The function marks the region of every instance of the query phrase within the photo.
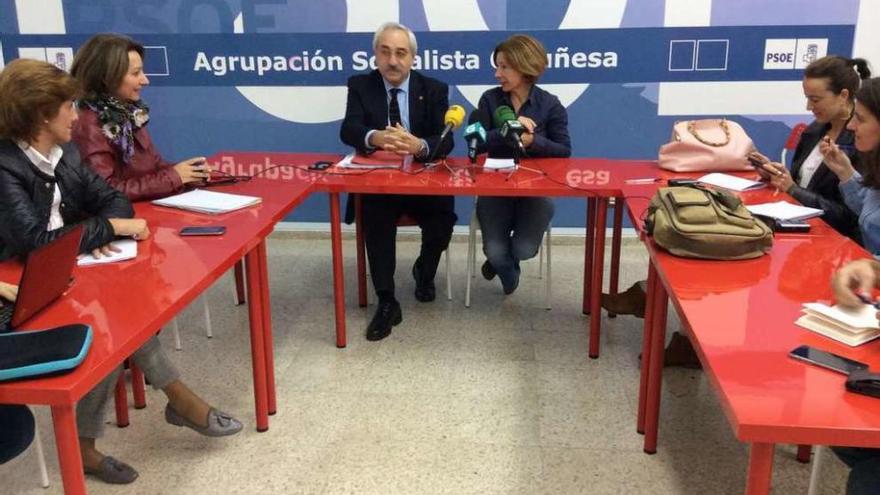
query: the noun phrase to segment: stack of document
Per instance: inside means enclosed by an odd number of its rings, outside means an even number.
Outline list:
[[[784,201],[752,205],[747,205],[746,208],[753,214],[772,218],[782,221],[802,221],[811,218],[817,217],[822,215],[824,211],[820,209],[798,205]]]
[[[513,158],[487,158],[484,163],[483,167],[485,171],[511,171],[516,169],[517,165]]]
[[[78,266],[88,266],[123,261],[136,258],[138,250],[136,241],[132,239],[122,239],[110,243],[111,246],[119,250],[119,252],[114,252],[109,255],[102,255],[97,259],[91,254],[86,254],[80,257],[77,262]]]
[[[699,182],[739,192],[763,187],[766,185],[762,182],[746,179],[728,174],[718,173],[711,173],[697,179]]]
[[[803,314],[795,323],[800,326],[851,346],[857,346],[880,336],[880,326],[876,317],[877,311],[874,307],[866,304],[855,310],[838,306],[830,306],[820,303],[805,303],[802,310]]]
[[[258,204],[263,200],[258,197],[216,192],[197,189],[185,193],[156,200],[151,203],[158,205],[209,214],[219,214],[233,211]]]
[[[393,169],[400,169],[404,164],[404,157],[387,151],[379,150],[369,155],[349,154],[336,164],[339,167],[353,169],[380,169],[384,168]]]

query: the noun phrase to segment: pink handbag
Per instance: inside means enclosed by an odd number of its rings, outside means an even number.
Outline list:
[[[753,169],[745,156],[754,149],[753,142],[738,123],[724,119],[704,119],[678,122],[674,125],[672,141],[661,146],[659,152],[659,168],[676,172],[719,171],[745,171]]]

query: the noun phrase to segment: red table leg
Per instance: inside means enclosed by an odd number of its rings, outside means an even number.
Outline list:
[[[598,198],[596,202],[596,212],[592,272],[590,297],[591,301],[590,312],[589,356],[594,359],[599,357],[601,317],[601,298],[603,282],[604,262],[604,252],[607,206],[608,198]]]
[[[241,305],[245,303],[244,271],[243,263],[240,259],[234,266],[234,274],[236,297],[236,304]]]
[[[654,265],[649,260],[649,270],[647,280],[647,300],[644,324],[642,352],[641,355],[639,397],[638,408],[637,432],[641,434],[645,434],[645,419],[647,392],[649,377],[651,349],[651,345],[653,333],[653,296],[657,279],[657,274]]]
[[[772,474],[774,451],[775,444],[769,443],[751,443],[747,483],[745,491],[746,495],[766,495],[770,493]]]
[[[616,197],[615,202],[613,222],[612,247],[609,286],[609,293],[613,295],[618,294],[619,284],[620,259],[621,251],[621,243],[623,214],[625,207],[625,199],[622,197]],[[609,318],[615,318],[617,314],[608,313]]]
[[[134,407],[137,409],[142,409],[146,407],[145,390],[145,381],[143,372],[130,360],[130,367],[132,386],[132,392],[134,400]]]
[[[590,314],[591,288],[591,283],[593,260],[593,254],[595,234],[595,226],[596,198],[588,198],[586,209],[586,224],[584,270],[584,281],[582,310],[583,314]]]
[[[85,495],[86,491],[84,475],[76,423],[75,405],[71,404],[51,406],[57,451],[65,495]]]
[[[267,383],[267,404],[268,414],[273,416],[276,412],[276,393],[274,367],[274,354],[273,335],[271,315],[271,301],[269,293],[269,281],[267,263],[266,241],[265,240],[257,247],[260,260],[261,282],[261,293],[263,313],[262,321],[264,332],[264,341]]]
[[[123,371],[119,376],[115,389],[115,396],[114,400],[117,426],[121,428],[127,427],[130,424],[129,419],[127,399],[127,394],[125,382],[125,374]]]
[[[346,333],[345,318],[343,265],[341,231],[340,206],[339,193],[330,193],[331,231],[334,294],[336,323],[336,344],[338,348],[344,348],[346,345]]]
[[[651,454],[656,453],[659,421],[660,396],[662,380],[662,372],[666,331],[667,305],[667,296],[664,286],[655,274],[653,293],[653,298],[651,339],[648,363],[643,362],[642,366],[649,365],[646,391],[644,452]]]
[[[803,463],[809,463],[811,459],[812,453],[812,445],[799,445],[796,458],[798,462]]]
[[[266,363],[264,338],[262,289],[260,279],[261,269],[259,245],[245,255],[248,296],[248,304],[250,328],[252,361],[257,431],[264,432],[268,430],[268,409]]]
[[[359,307],[367,307],[366,267],[365,246],[362,219],[362,204],[361,195],[356,195],[354,200],[355,204],[356,249],[357,278],[358,288],[358,301]]]

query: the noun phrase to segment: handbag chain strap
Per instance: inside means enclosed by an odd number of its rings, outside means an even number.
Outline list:
[[[691,134],[702,144],[712,147],[723,147],[730,143],[731,137],[728,125],[725,118],[720,121],[720,126],[725,135],[725,140],[722,142],[712,142],[700,136],[697,131],[696,126],[696,121],[690,121],[687,126],[687,131]]]

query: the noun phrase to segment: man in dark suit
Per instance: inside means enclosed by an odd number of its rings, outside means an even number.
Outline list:
[[[420,161],[447,154],[454,147],[451,138],[440,142],[439,137],[444,127],[444,115],[448,106],[448,85],[411,70],[417,48],[415,36],[407,27],[395,23],[381,25],[374,37],[373,47],[378,69],[364,75],[353,76],[348,81],[348,95],[346,113],[340,132],[341,140],[361,153],[370,153],[379,148],[402,156],[409,155]],[[434,278],[441,255],[448,245],[456,219],[453,196],[364,195],[362,201],[362,215],[368,259],[374,287],[379,300],[376,312],[368,327],[366,336],[368,340],[381,340],[391,333],[391,327],[403,321],[400,305],[396,299],[394,282],[396,221],[404,213],[416,219],[422,230],[422,242],[420,254],[411,270],[416,283],[415,298],[423,303],[435,300]]]

